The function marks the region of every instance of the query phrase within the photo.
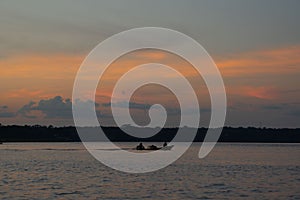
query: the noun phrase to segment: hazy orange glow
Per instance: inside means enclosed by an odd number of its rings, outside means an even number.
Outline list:
[[[291,46],[293,47],[288,47],[276,49],[264,50],[245,53],[240,54],[232,56],[225,57],[217,59],[216,60],[217,65],[224,76],[239,76],[247,74],[287,74],[297,72],[299,72],[300,60],[300,46]]]
[[[1,71],[0,78],[14,78],[14,80],[17,78],[34,78],[57,79],[67,79],[69,78],[74,79],[74,76],[84,58],[83,56],[66,55],[58,54],[52,54],[48,55],[24,55],[20,56],[10,57],[0,60],[0,65]]]
[[[53,98],[51,97],[56,96],[60,94],[47,93],[43,90],[27,90],[29,89],[21,88],[23,89],[12,90],[3,94],[8,98],[21,98],[28,97],[32,99],[36,99],[36,98],[40,99],[41,97],[42,99],[49,98]]]
[[[18,105],[31,100],[36,100],[46,98],[50,98],[57,95],[67,98],[71,98],[72,86],[78,69],[84,59],[85,55],[77,55],[51,54],[47,55],[41,54],[33,55],[32,54],[4,58],[0,60],[0,67],[1,71],[0,76],[1,82],[0,89],[2,96],[0,101],[0,105],[7,105],[14,104]],[[216,63],[224,77],[241,77],[250,75],[255,76],[261,74],[288,74],[299,73],[300,59],[300,46],[287,47],[275,49],[263,50],[216,58]],[[102,78],[102,84],[96,95],[96,99],[105,102],[109,101],[113,87],[120,76],[129,70],[136,66],[147,63],[161,63],[172,67],[177,70],[186,77],[190,82],[194,84],[197,95],[201,99],[208,94],[206,87],[201,77],[199,77],[197,72],[189,63],[177,56],[163,51],[145,50],[143,51],[131,52],[113,62]],[[229,94],[235,94],[263,99],[275,99],[278,95],[275,89],[266,85],[256,86],[242,84],[237,86],[225,86]],[[156,72],[154,71],[143,74],[136,78],[143,78],[143,76],[155,76]],[[164,77],[176,81],[176,77],[165,74]],[[156,87],[155,89],[148,88],[148,93],[153,93],[158,92]],[[169,100],[168,96],[160,96],[160,100],[167,101]],[[156,99],[155,94],[150,97],[146,99]],[[136,100],[143,102],[143,99],[137,96]]]
[[[263,86],[253,87],[255,86],[235,86],[237,87],[232,87],[227,89],[228,94],[238,95],[242,96],[253,97],[261,99],[272,100],[270,99],[275,99],[278,97],[278,93],[275,88],[271,87]]]
[[[66,98],[70,98],[72,90],[71,90],[76,73],[84,57],[80,56],[56,54],[44,55],[33,55],[29,54],[20,56],[8,57],[0,60],[0,71],[1,69],[0,78],[1,82],[0,87],[0,91],[2,96],[0,100],[0,105],[7,105],[11,108],[17,109],[30,101],[37,101],[41,99],[53,97],[57,95],[60,95]]]
[[[105,74],[102,80],[115,80],[128,71],[136,66],[141,65],[147,63],[159,63],[165,65],[170,66],[176,70],[180,73],[187,77],[195,76],[198,74],[196,70],[189,63],[177,56],[171,53],[166,52],[157,50],[146,50],[142,51],[135,51],[127,54],[121,57],[111,64]],[[157,75],[155,71],[151,74],[143,74],[146,75]],[[170,77],[167,73],[166,78]]]
[[[129,53],[121,57],[111,64],[105,73],[100,82],[97,93],[97,101],[101,101],[98,96],[102,97],[102,100],[110,100],[102,96],[111,97],[113,89],[115,85],[120,78],[124,74],[131,69],[137,66],[148,63],[158,63],[169,66],[176,70],[184,76],[190,81],[193,85],[196,92],[199,97],[206,89],[201,77],[197,77],[198,73],[188,62],[177,56],[171,53],[155,50],[146,50],[142,51],[137,51]],[[173,95],[164,95],[160,88],[154,87],[148,87],[147,90],[135,97],[135,101],[142,102],[153,102],[157,101],[166,103],[172,101]],[[149,69],[148,71],[143,74],[141,74],[135,79],[143,79],[144,76],[158,76],[157,71]],[[176,82],[176,78],[181,78],[176,75],[164,74],[160,73],[159,76],[163,78],[173,80]],[[193,83],[197,82],[199,84],[193,84]],[[144,99],[146,95],[147,99]]]

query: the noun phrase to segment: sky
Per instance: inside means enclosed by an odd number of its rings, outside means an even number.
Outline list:
[[[250,1],[238,0],[215,1],[185,0],[155,0],[149,1],[143,0],[79,1],[72,0],[52,1],[25,1],[5,0],[0,2],[0,124],[35,124],[63,126],[73,124],[72,111],[72,90],[77,71],[86,56],[100,42],[113,35],[132,28],[143,27],[162,27],[177,30],[193,38],[203,46],[213,59],[222,75],[227,93],[227,111],[226,126],[300,127],[300,39],[299,12],[300,2],[296,0],[267,0],[263,1],[255,0]],[[113,63],[97,90],[96,99],[99,121],[105,125],[113,125],[109,106],[114,106],[122,109],[122,102],[110,105],[110,97],[115,81],[127,70],[136,65],[153,61],[170,65],[185,75],[193,85],[201,107],[201,126],[208,126],[210,111],[210,103],[207,89],[201,77],[196,76],[191,66],[183,60],[169,53],[156,50],[146,50],[127,54]],[[158,102],[165,106],[169,113],[168,126],[177,126],[180,113],[177,102],[169,91],[159,86],[149,86],[138,92],[131,98],[131,109],[133,117],[137,123],[146,124],[148,119],[144,109]],[[155,75],[154,68],[136,77],[137,81],[145,76]],[[165,73],[163,77],[177,84],[177,78]]]

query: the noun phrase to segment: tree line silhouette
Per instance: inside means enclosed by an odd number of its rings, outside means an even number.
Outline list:
[[[81,142],[80,137],[78,136],[76,128],[72,126],[61,127],[34,125],[31,126],[27,125],[22,126],[18,125],[9,125],[5,126],[0,124],[0,141],[3,142]],[[229,127],[224,127],[218,142],[253,142],[276,143],[300,143],[300,128],[293,129],[285,128],[276,129],[274,128],[264,128],[246,127],[248,128],[241,127],[237,128]],[[101,127],[106,135],[111,141],[120,142],[169,142],[174,138],[177,132],[178,128],[163,128],[154,136],[147,138],[137,138],[127,134],[117,127]],[[196,142],[202,142],[207,132],[207,128],[198,128],[196,136],[194,140]],[[96,130],[98,127],[83,127],[84,130]],[[184,130],[188,135],[192,128],[184,127]],[[139,128],[132,128],[139,132]],[[182,138],[183,142],[186,139]]]

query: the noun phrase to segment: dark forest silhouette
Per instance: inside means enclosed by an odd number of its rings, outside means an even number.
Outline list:
[[[24,126],[12,125],[6,126],[0,125],[0,141],[3,142],[79,142],[80,140],[75,127],[70,126],[68,127],[59,127],[35,125],[31,126],[25,125]],[[283,128],[279,129],[267,128],[259,128],[251,127],[245,128],[241,127],[237,128],[228,127],[224,127],[220,138],[218,142],[254,142],[277,143],[300,143],[300,128],[294,129]],[[175,135],[178,129],[176,128],[164,128],[157,134],[149,138],[136,138],[125,133],[119,127],[102,127],[106,135],[111,141],[126,142],[150,142],[159,141],[157,142],[171,141]],[[194,141],[198,142],[202,142],[208,129],[206,128],[198,128],[197,135]],[[94,127],[86,127],[85,129],[97,129]],[[190,128],[185,128],[188,135]],[[136,132],[140,129],[136,128]]]

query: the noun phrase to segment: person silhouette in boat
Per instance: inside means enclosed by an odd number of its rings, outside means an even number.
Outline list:
[[[147,149],[152,150],[158,150],[159,148],[158,147],[154,145],[150,145],[150,147],[149,145]]]
[[[164,142],[163,147],[166,147],[167,146],[167,142]]]
[[[145,148],[141,142],[136,148],[136,150],[145,150]]]

